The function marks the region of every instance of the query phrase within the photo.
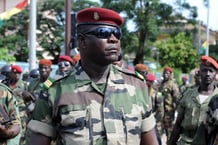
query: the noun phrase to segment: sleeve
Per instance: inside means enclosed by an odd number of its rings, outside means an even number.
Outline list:
[[[218,114],[217,116],[218,112],[218,95],[215,95],[210,101],[208,105],[208,108],[206,114],[206,118],[205,123],[208,128],[209,132],[210,131],[216,130],[215,129],[218,125]]]
[[[155,127],[156,123],[156,121],[153,113],[152,112],[152,104],[151,97],[148,96],[148,89],[147,86],[144,90],[144,97],[143,95],[144,99],[143,103],[145,111],[145,112],[142,116],[142,132],[147,132],[151,130]]]
[[[14,124],[20,124],[20,122],[19,115],[17,111],[16,100],[13,95],[9,90],[5,89],[4,91],[3,89],[3,93],[2,97],[6,99],[4,100],[7,100],[4,105],[5,105],[5,108],[8,113],[11,120],[11,123]]]
[[[56,134],[56,129],[55,131],[54,123],[52,121],[52,106],[50,102],[49,104],[48,94],[47,92],[45,97],[44,95],[46,94],[41,93],[39,98],[37,99],[36,103],[35,108],[32,115],[32,120],[28,123],[28,127],[31,131],[42,134],[49,137],[54,138],[55,138]]]

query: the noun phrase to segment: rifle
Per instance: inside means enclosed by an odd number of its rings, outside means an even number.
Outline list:
[[[4,125],[11,121],[10,117],[9,117],[4,108],[0,103],[0,122],[3,126]]]

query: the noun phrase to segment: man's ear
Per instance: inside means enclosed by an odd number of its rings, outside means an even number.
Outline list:
[[[82,34],[78,34],[78,44],[80,45],[79,48],[83,48],[85,45],[85,36]]]

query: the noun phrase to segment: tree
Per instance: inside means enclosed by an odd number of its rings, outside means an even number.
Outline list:
[[[184,32],[178,34],[174,37],[170,38],[167,40],[165,40],[157,41],[155,44],[159,51],[159,56],[161,59],[160,64],[163,66],[167,65],[171,67],[180,69],[184,73],[186,73],[198,66],[199,59],[199,55],[195,48],[192,45],[192,41],[191,36],[187,36]]]
[[[65,9],[65,5],[64,1],[60,0],[46,0],[42,1],[38,1],[37,4],[37,47],[39,48],[36,53],[37,53],[37,58],[40,59],[43,57],[53,58],[53,63],[57,63],[57,59],[61,52],[64,43],[65,13],[64,14]],[[28,61],[28,36],[29,28],[28,30],[29,20],[29,6],[27,6],[22,12],[16,15],[12,16],[10,20],[4,22],[0,30],[0,47],[5,49],[9,51],[9,56],[15,56],[16,61],[24,61],[24,62]],[[73,5],[72,6],[72,10],[75,12],[83,8],[93,6],[98,6],[98,3],[87,0],[72,0]],[[3,53],[3,49],[0,49],[0,53]],[[7,58],[1,59],[7,61]]]
[[[125,15],[124,16],[125,20],[133,20],[135,24],[136,28],[135,32],[131,32],[128,37],[128,35],[124,35],[124,36],[123,40],[127,40],[129,41],[124,41],[122,44],[124,50],[124,52],[126,48],[131,48],[132,51],[136,51],[136,57],[134,61],[134,64],[141,62],[143,62],[143,57],[144,59],[145,52],[149,52],[149,45],[148,47],[149,42],[154,42],[158,33],[158,27],[163,26],[174,29],[179,27],[186,25],[181,21],[185,19],[188,20],[186,24],[189,23],[194,23],[193,19],[197,17],[196,12],[196,8],[189,5],[185,1],[182,3],[176,3],[180,8],[180,10],[183,9],[187,9],[190,14],[190,21],[182,15],[182,11],[177,11],[173,11],[173,7],[167,4],[159,2],[161,1],[159,0],[122,0],[118,1],[114,0],[113,1],[109,0],[101,0],[102,4],[103,2],[103,7],[106,7],[112,9],[121,13]],[[135,43],[131,44],[128,42],[133,42],[131,41],[135,41]],[[183,31],[185,29],[181,30],[179,31]],[[125,29],[127,28],[122,28]]]

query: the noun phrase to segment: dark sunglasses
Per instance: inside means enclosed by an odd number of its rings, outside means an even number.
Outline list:
[[[98,38],[106,39],[110,37],[112,33],[117,39],[120,39],[121,37],[121,29],[119,28],[114,29],[105,27],[100,27],[96,28],[95,30],[93,30],[83,33],[84,35],[88,34],[96,36]]]
[[[63,64],[66,68],[67,67],[71,65],[70,62],[66,61],[60,61],[59,63],[58,61],[58,65],[60,68]]]

